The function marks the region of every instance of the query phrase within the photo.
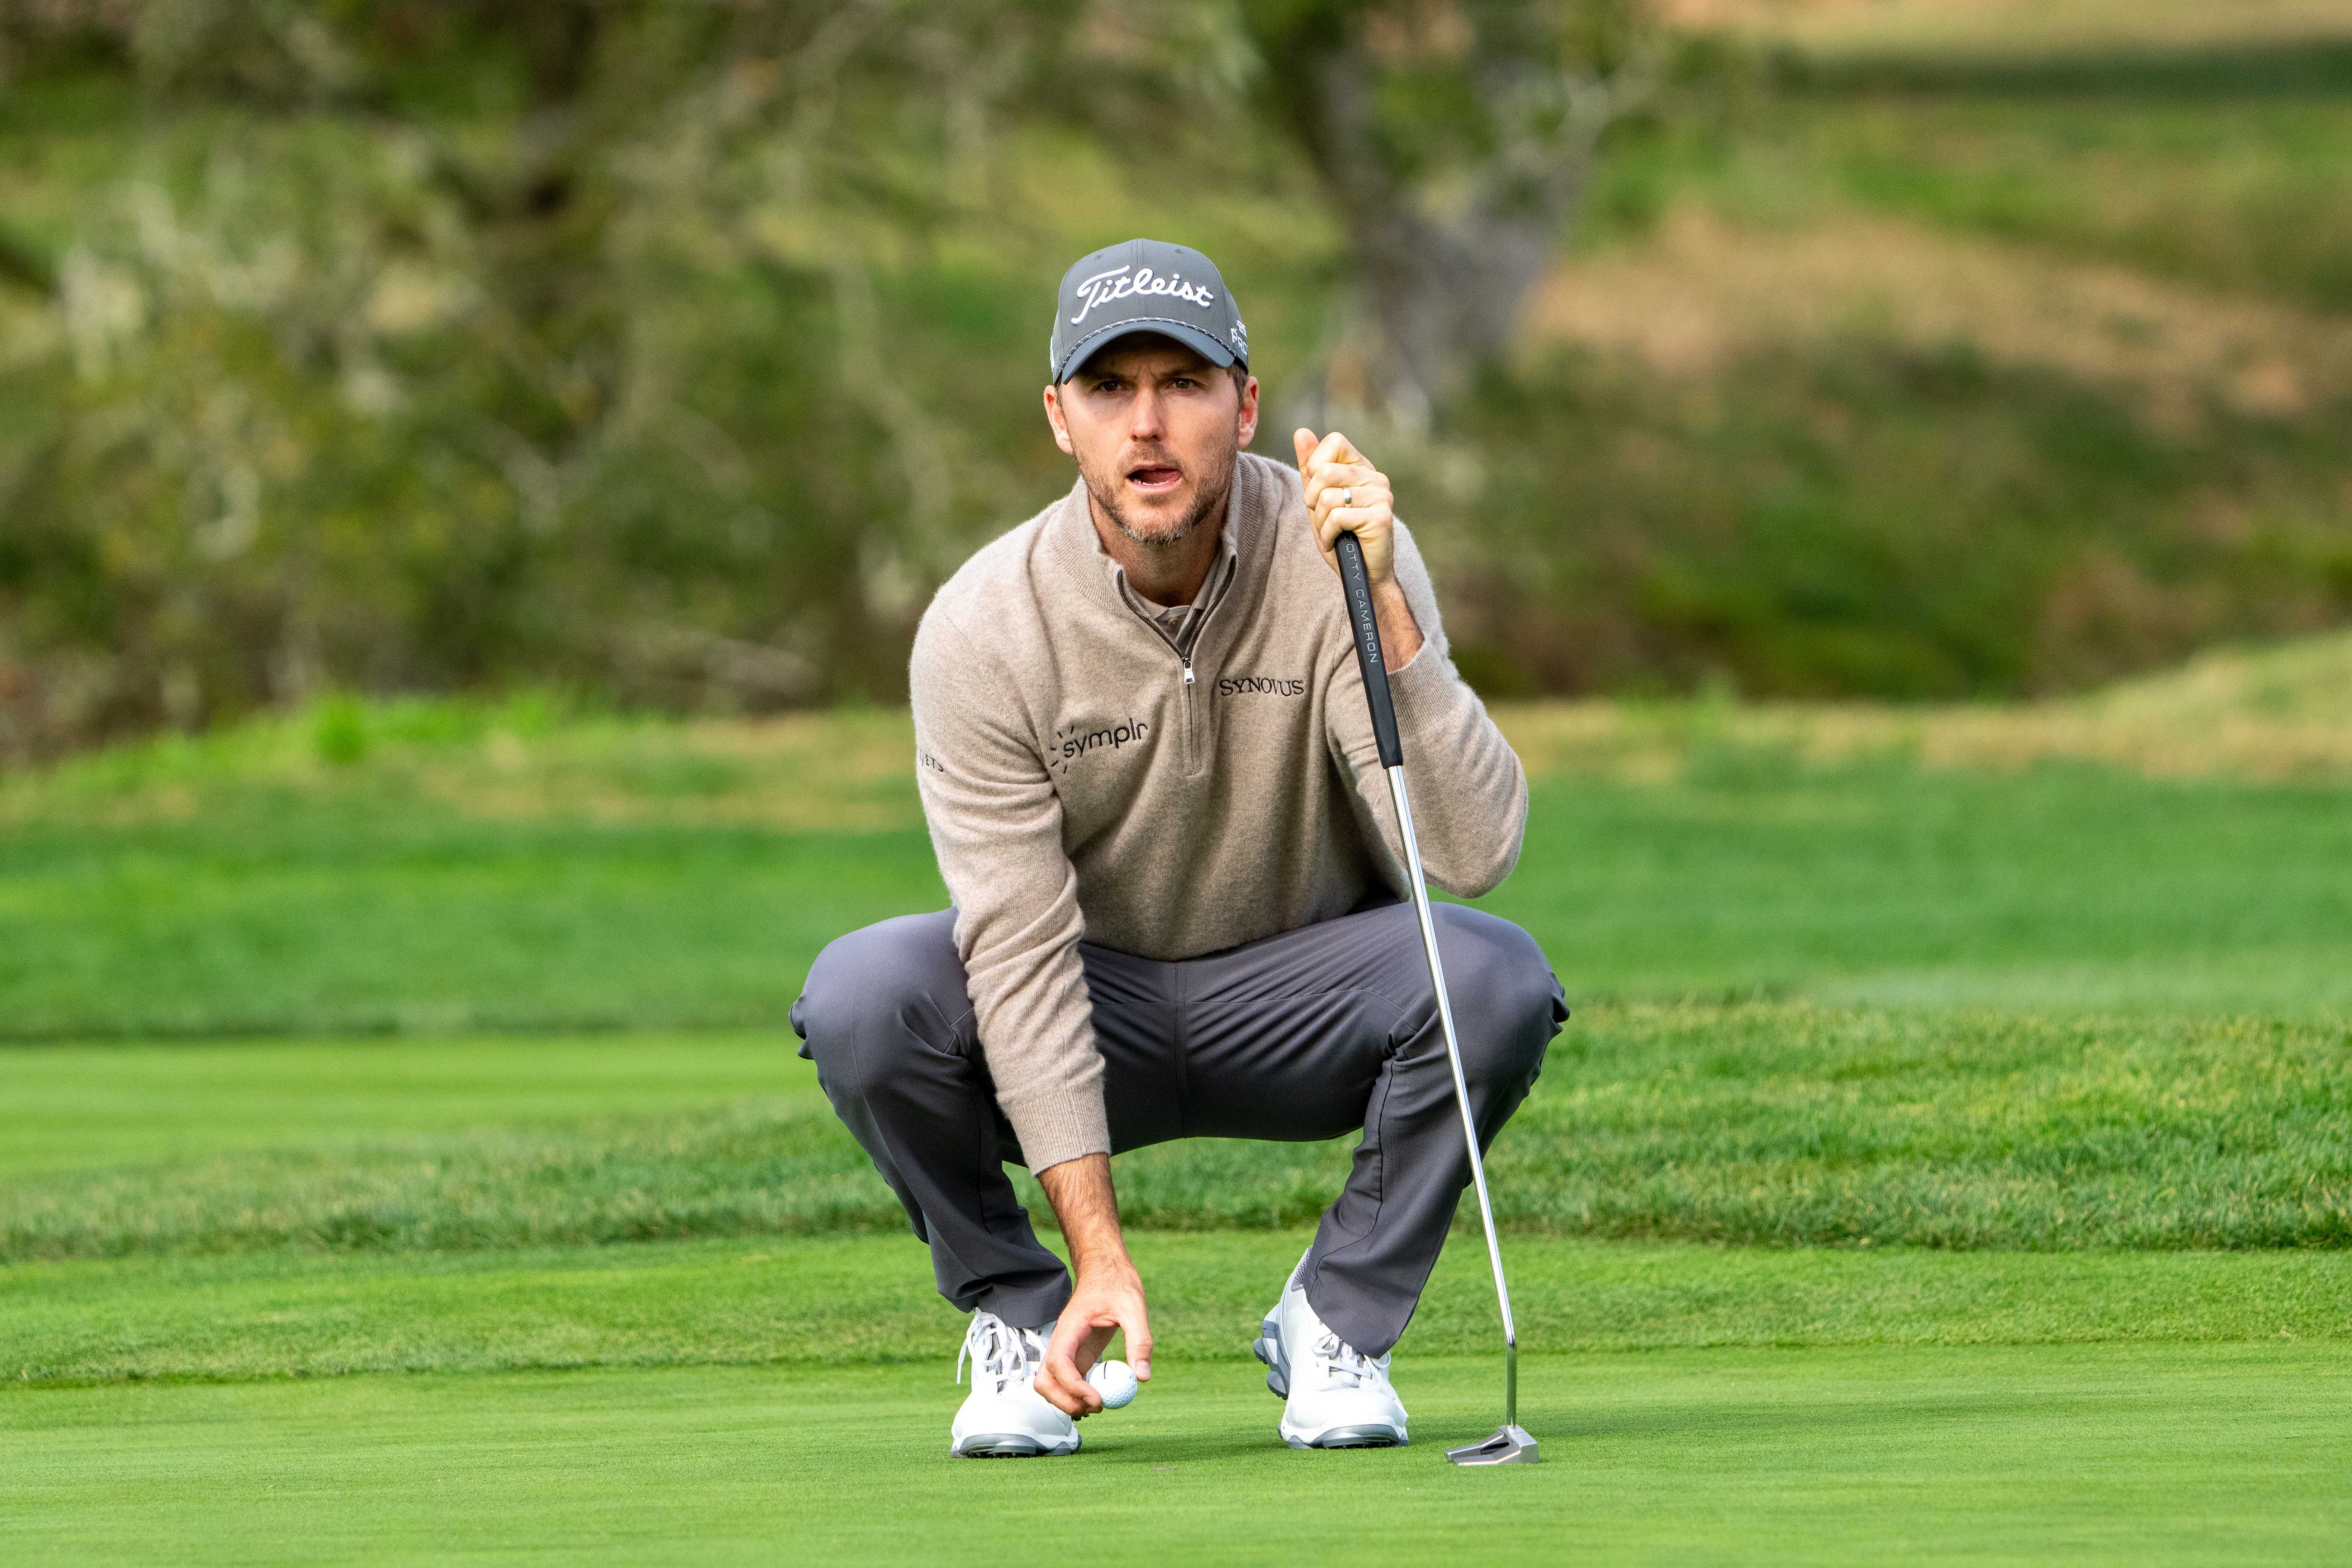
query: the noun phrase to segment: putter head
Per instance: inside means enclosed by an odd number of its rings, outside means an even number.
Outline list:
[[[1445,1450],[1445,1458],[1452,1463],[1464,1466],[1485,1466],[1508,1464],[1530,1464],[1541,1462],[1538,1442],[1523,1428],[1516,1425],[1506,1425],[1490,1437],[1478,1444]]]

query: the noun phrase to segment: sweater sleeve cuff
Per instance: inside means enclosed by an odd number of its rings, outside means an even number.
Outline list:
[[[1034,1174],[1061,1163],[1096,1153],[1110,1153],[1107,1116],[1098,1078],[1082,1086],[1049,1085],[998,1097],[1000,1105],[1012,1124],[1028,1169]]]
[[[1389,672],[1391,697],[1401,721],[1411,725],[1418,719],[1459,709],[1465,697],[1475,698],[1454,670],[1450,660],[1426,640],[1404,667]]]

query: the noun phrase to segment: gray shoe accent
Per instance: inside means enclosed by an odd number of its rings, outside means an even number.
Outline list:
[[[1286,1440],[1293,1448],[1346,1448],[1402,1447],[1402,1441],[1394,1428],[1384,1425],[1354,1426],[1330,1428],[1312,1443],[1294,1438]]]
[[[1269,1369],[1265,1381],[1269,1391],[1278,1397],[1287,1399],[1286,1358],[1283,1355],[1277,1323],[1272,1316],[1262,1322],[1260,1338],[1252,1343],[1253,1354]]]
[[[1049,1457],[1077,1451],[1075,1445],[1067,1451],[1052,1448],[1025,1434],[975,1434],[966,1438],[954,1451],[953,1457],[988,1458],[1009,1458]]]
[[[1289,1447],[1297,1449],[1403,1447],[1410,1443],[1402,1423],[1374,1420],[1334,1426],[1317,1432],[1293,1428],[1288,1409],[1277,1429]],[[1288,1357],[1284,1335],[1282,1311],[1289,1298],[1286,1291],[1282,1302],[1262,1323],[1262,1337],[1253,1343],[1253,1351],[1269,1368],[1268,1387],[1288,1400]]]

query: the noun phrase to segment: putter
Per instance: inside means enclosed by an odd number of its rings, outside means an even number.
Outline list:
[[[1539,1463],[1538,1443],[1517,1422],[1517,1352],[1516,1331],[1489,1196],[1410,807],[1391,691],[1360,542],[1352,532],[1341,532],[1336,542],[1358,656],[1381,760],[1385,770],[1406,857],[1408,879],[1421,931],[1452,1076],[1496,1294],[1506,1347],[1505,1424],[1481,1443],[1446,1450],[1447,1460],[1464,1466]]]

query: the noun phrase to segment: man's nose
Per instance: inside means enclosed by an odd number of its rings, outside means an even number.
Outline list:
[[[1163,432],[1161,415],[1160,394],[1157,388],[1147,385],[1139,388],[1130,406],[1130,437],[1136,439],[1157,439]]]

